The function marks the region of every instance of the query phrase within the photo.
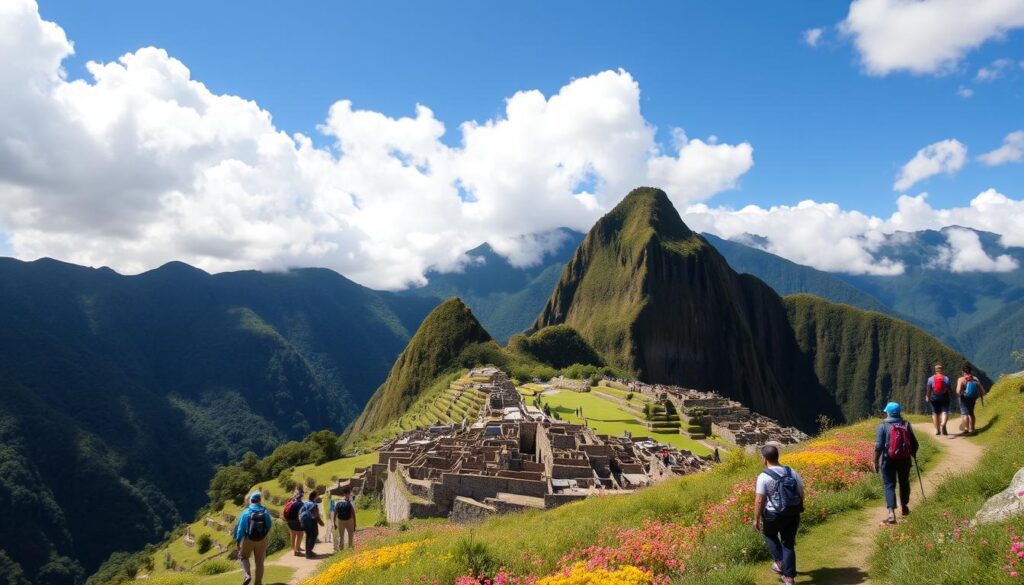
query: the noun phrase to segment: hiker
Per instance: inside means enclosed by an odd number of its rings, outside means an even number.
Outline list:
[[[716,463],[720,463],[721,461],[720,455],[718,447],[715,447],[713,455],[713,461]]]
[[[803,510],[804,484],[799,475],[791,468],[779,465],[779,448],[774,445],[765,445],[761,450],[764,468],[757,478],[755,492],[755,512],[754,529],[761,531],[770,553],[774,560],[770,568],[782,577],[782,583],[794,583],[796,575],[796,561],[795,542],[801,514]]]
[[[898,481],[902,515],[906,516],[910,514],[909,497],[911,492],[910,477],[911,466],[918,450],[918,443],[910,422],[901,417],[901,404],[895,402],[889,402],[883,411],[888,416],[877,428],[875,446],[874,471],[881,474],[885,495],[888,515],[883,523],[892,525],[896,524],[896,485]]]
[[[334,499],[333,500],[333,495],[329,493],[328,497],[328,501],[324,504],[325,512],[323,515],[329,519],[333,518],[334,510],[336,503]],[[325,539],[325,541],[329,543],[333,542],[334,531],[333,530],[328,530]]]
[[[258,491],[252,493],[249,498],[250,505],[240,516],[235,535],[235,540],[238,548],[243,577],[242,585],[263,585],[264,564],[267,546],[267,535],[269,534],[272,521],[271,516],[267,509],[261,505],[262,494]],[[255,563],[255,570],[251,571],[250,557],[254,557]]]
[[[962,424],[961,435],[976,435],[975,405],[978,399],[984,396],[986,391],[980,380],[973,375],[973,367],[967,363],[962,370],[962,376],[958,379],[956,391],[960,401],[960,410],[966,424]]]
[[[950,408],[950,379],[943,374],[943,368],[942,364],[935,364],[935,374],[929,377],[926,385],[925,400],[931,405],[933,421],[937,435],[948,435],[946,427]]]
[[[356,513],[351,496],[351,486],[344,486],[342,489],[342,498],[336,503],[331,518],[332,531],[336,531],[334,538],[334,551],[337,552],[345,548],[346,544],[346,533],[347,537],[348,547],[354,548],[354,534],[356,530]]]
[[[319,527],[324,525],[319,506],[321,501],[318,493],[314,490],[309,493],[308,499],[302,506],[299,512],[299,519],[302,525],[305,535],[306,546],[305,555],[306,559],[311,559],[315,558],[314,549],[319,533]]]
[[[291,547],[295,556],[303,556],[303,551],[301,548],[301,544],[304,533],[303,527],[299,519],[299,513],[303,504],[303,489],[300,485],[296,490],[293,498],[286,503],[283,508],[282,515],[286,522],[290,531],[291,543]]]

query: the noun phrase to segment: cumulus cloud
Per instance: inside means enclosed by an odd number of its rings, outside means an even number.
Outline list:
[[[893,186],[893,190],[902,191],[908,189],[918,182],[934,175],[942,173],[953,175],[962,168],[966,160],[967,149],[963,144],[954,139],[947,139],[927,146],[919,150],[913,158],[904,165]]]
[[[818,27],[805,30],[803,34],[803,39],[804,43],[813,48],[819,46],[823,39],[824,28]]]
[[[904,71],[916,74],[943,74],[954,70],[968,52],[991,40],[1003,38],[1009,31],[1024,27],[1024,0],[854,0],[851,4],[847,17],[840,25],[840,31],[852,38],[867,74],[883,76],[893,72]]]
[[[1024,130],[1019,130],[1010,133],[1005,137],[1002,146],[989,152],[981,154],[978,158],[987,165],[991,166],[995,166],[1003,164],[1020,162],[1024,161]]]
[[[938,256],[933,264],[934,268],[946,268],[951,271],[959,273],[968,272],[1007,272],[1015,270],[1019,267],[1018,262],[1012,257],[1008,255],[1001,255],[995,258],[990,257],[983,249],[979,235],[973,231],[956,227],[944,230],[948,245],[941,248]]]
[[[159,48],[142,48],[110,63],[87,63],[88,79],[68,81],[60,64],[74,49],[60,27],[41,18],[33,0],[5,0],[0,7],[0,163],[0,225],[17,257],[51,256],[88,265],[108,265],[126,272],[138,272],[171,260],[183,260],[211,271],[312,265],[327,266],[369,286],[396,288],[422,281],[427,269],[454,270],[467,260],[462,252],[486,240],[518,265],[533,263],[553,240],[544,234],[559,226],[585,230],[633,186],[654,183],[666,189],[680,209],[734,187],[753,164],[752,146],[691,138],[677,129],[672,145],[661,145],[640,110],[640,87],[627,71],[607,71],[569,82],[552,96],[526,90],[507,98],[502,117],[459,124],[461,143],[453,148],[442,141],[448,129],[425,104],[401,118],[361,109],[345,99],[332,105],[319,130],[333,142],[328,148],[316,147],[308,136],[278,131],[268,111],[239,96],[216,94],[192,77],[188,67]]]
[[[974,94],[974,90],[970,88],[961,85],[957,88],[956,92],[959,97],[966,99],[972,97]]]

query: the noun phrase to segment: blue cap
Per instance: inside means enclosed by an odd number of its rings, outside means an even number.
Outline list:
[[[889,402],[882,411],[891,416],[899,416],[901,413],[901,405],[896,402]]]
[[[258,492],[253,492],[250,496],[249,501],[252,502],[260,502],[262,498],[261,492],[257,491]]]

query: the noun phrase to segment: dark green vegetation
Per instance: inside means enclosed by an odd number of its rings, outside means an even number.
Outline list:
[[[603,361],[590,345],[573,329],[565,325],[558,325],[542,329],[531,335],[516,335],[509,342],[508,347],[510,351],[529,357],[558,369],[565,368],[574,364],[587,364],[602,365]]]
[[[582,238],[582,234],[563,228],[544,235],[547,239],[558,243],[534,265],[522,267],[512,265],[508,259],[498,254],[486,243],[465,253],[471,260],[462,272],[442,273],[432,272],[427,274],[428,285],[401,294],[433,298],[438,302],[451,297],[461,298],[491,335],[500,343],[506,343],[511,336],[528,329],[554,286],[563,267]]]
[[[974,527],[967,525],[988,498],[1006,489],[1015,473],[1024,466],[1024,377],[1008,377],[1000,380],[987,400],[987,405],[979,410],[979,435],[976,440],[986,445],[987,451],[973,470],[951,478],[940,486],[934,495],[917,506],[907,522],[880,535],[870,564],[872,579],[884,583],[921,583],[954,584],[964,583],[1007,584],[1021,582],[1002,570],[1010,550],[1011,534],[1024,538],[1024,518],[1020,517],[1001,523]]]
[[[921,331],[876,313],[867,319],[864,312],[849,306],[819,301],[828,311],[805,311],[802,298],[787,303],[757,277],[736,274],[712,245],[685,225],[663,191],[643,187],[632,192],[587,234],[534,325],[536,329],[561,324],[571,325],[610,364],[640,379],[719,391],[775,418],[813,430],[815,418],[823,414],[837,420],[851,420],[879,410],[891,396],[908,397],[925,381],[931,361],[940,360],[958,364],[965,360]],[[864,333],[879,335],[883,343],[852,348]],[[900,367],[906,368],[898,378],[891,374]]]
[[[441,304],[430,313],[399,356],[386,380],[371,398],[363,411],[347,433],[357,435],[383,427],[406,412],[415,400],[443,374],[450,372],[459,367],[471,367],[478,364],[478,358],[500,350],[463,302],[458,299],[450,299]]]
[[[108,269],[89,269],[46,259],[29,263],[0,258],[0,511],[0,563],[15,563],[30,583],[67,584],[92,571],[115,550],[134,550],[156,540],[207,502],[206,490],[217,464],[239,459],[247,450],[264,455],[288,439],[299,439],[318,429],[340,429],[354,418],[432,303],[368,290],[330,271],[310,269],[276,274],[245,272],[210,275],[177,262],[138,276],[121,276]]]

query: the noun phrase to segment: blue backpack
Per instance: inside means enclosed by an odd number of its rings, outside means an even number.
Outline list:
[[[966,380],[963,396],[970,398],[974,398],[978,397],[980,389],[980,385],[976,378],[970,375]]]
[[[316,502],[308,501],[303,503],[298,515],[299,521],[303,524],[314,523],[316,522],[313,516],[313,510],[317,508],[318,504]]]
[[[775,488],[776,502],[776,509],[775,513],[780,516],[791,516],[798,515],[804,511],[803,499],[800,493],[799,483],[793,475],[789,467],[784,467],[785,472],[782,476],[770,469],[765,469],[762,471],[776,482]]]

